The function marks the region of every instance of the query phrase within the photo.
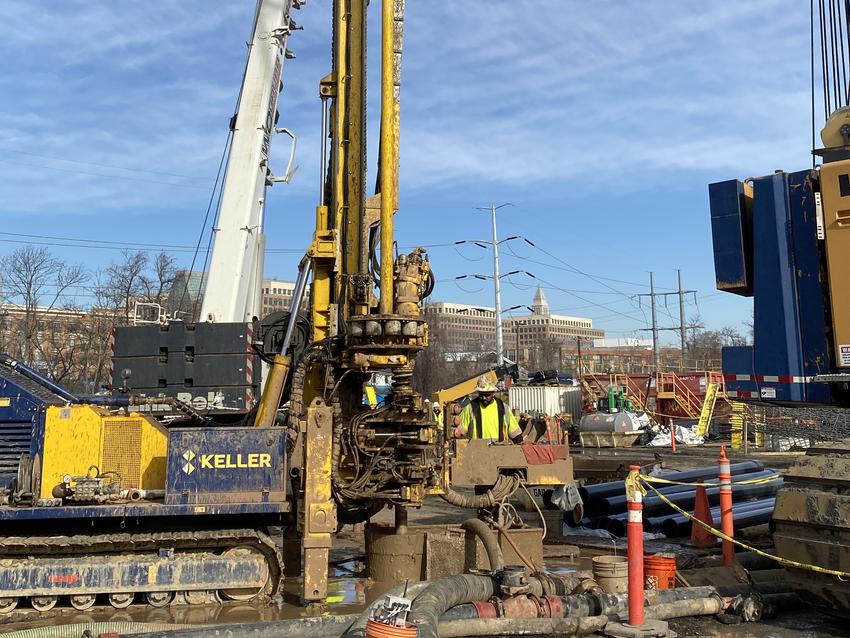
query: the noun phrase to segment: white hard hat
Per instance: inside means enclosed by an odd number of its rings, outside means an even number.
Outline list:
[[[491,381],[490,375],[484,374],[479,377],[477,381],[476,388],[476,392],[483,393],[496,392],[497,388],[495,384]]]

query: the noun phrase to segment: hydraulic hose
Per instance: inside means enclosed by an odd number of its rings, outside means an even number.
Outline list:
[[[494,533],[488,525],[481,520],[476,518],[471,518],[463,522],[460,528],[473,534],[479,538],[483,544],[488,558],[491,570],[501,570],[504,566],[504,560],[502,551]]]
[[[681,615],[697,615],[711,613],[713,603],[704,603],[705,600],[719,600],[714,587],[696,587],[647,592],[648,603],[662,615],[682,613],[682,610],[697,609],[694,613]],[[624,617],[628,614],[628,594],[583,593],[572,595],[561,596],[560,612],[565,617],[577,617],[609,616]],[[522,615],[529,612],[538,613],[536,605],[515,605],[510,602],[521,597],[505,598],[500,609],[488,601],[457,605],[445,612],[441,617],[441,621],[480,618],[481,609],[491,609],[487,616],[505,615],[509,617],[535,617]],[[534,590],[534,577],[530,581]],[[710,611],[701,612],[702,608]]]
[[[457,507],[469,509],[490,509],[503,499],[511,495],[516,490],[519,485],[519,479],[516,477],[511,477],[500,475],[495,485],[485,493],[480,495],[474,495],[462,494],[447,485],[444,492],[441,496],[445,501]]]
[[[601,593],[601,589],[589,572],[577,572],[562,574],[558,574],[542,572],[535,572],[529,580],[532,595],[541,596],[566,596],[571,594],[588,593]]]
[[[580,618],[544,619],[516,619],[506,618],[492,619],[462,620],[440,623],[437,634],[439,638],[455,638],[479,636],[526,636],[565,635],[580,636],[592,634],[601,631],[607,624],[609,618],[602,616]],[[420,626],[420,637],[425,638]]]
[[[414,601],[408,619],[419,628],[418,638],[438,638],[437,626],[440,616],[449,609],[460,604],[489,599],[498,592],[498,583],[496,579],[490,576],[465,574],[447,577],[432,583],[419,594]],[[473,635],[471,634],[454,634],[458,635]]]
[[[534,564],[532,560],[525,555],[513,539],[507,528],[499,523],[494,523],[505,539],[510,545],[519,558],[529,569],[532,573],[538,571],[538,567]]]
[[[682,600],[654,605],[645,608],[645,616],[652,619],[665,620],[684,617],[722,614],[724,610],[724,604],[722,599],[718,596],[712,596],[712,597],[689,600]]]
[[[0,356],[0,364],[6,365],[13,370],[42,386],[70,403],[80,403],[79,397],[69,391],[45,375],[28,366],[21,361],[3,352]]]

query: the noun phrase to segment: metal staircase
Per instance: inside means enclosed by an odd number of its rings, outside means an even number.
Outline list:
[[[675,373],[670,373],[658,372],[656,382],[656,388],[657,398],[674,400],[681,409],[687,414],[689,418],[696,419],[700,416],[703,403],[678,377]]]
[[[709,382],[706,387],[706,392],[699,416],[697,431],[697,436],[705,436],[712,418],[714,409],[719,392],[720,387],[718,383],[714,382]],[[733,405],[733,414],[734,412],[734,403]]]

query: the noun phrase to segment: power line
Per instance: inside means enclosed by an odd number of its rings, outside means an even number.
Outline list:
[[[554,289],[563,292],[579,299],[584,302],[603,309],[620,316],[629,319],[635,319],[635,317],[604,305],[602,304],[596,303],[577,294],[538,277],[530,273],[525,273],[528,275]]]
[[[145,173],[194,180],[201,179],[198,177],[169,172],[159,171],[134,167],[128,167],[112,164],[98,163],[75,159],[60,158],[21,150],[6,148],[0,148],[3,152],[19,154],[51,160],[76,164],[94,166],[111,169],[129,171],[135,173]]]
[[[512,248],[508,247],[507,250],[516,258],[546,266],[551,268],[582,275],[600,284],[621,295],[628,296],[628,294],[609,285],[603,282],[608,281],[644,288],[648,286],[642,283],[623,280],[587,272],[580,269],[540,246],[524,237],[518,237],[534,248],[563,265],[558,266],[544,262],[537,261],[517,254]]]
[[[652,316],[651,327],[642,329],[652,332],[653,350],[653,362],[657,371],[659,365],[659,331],[669,330],[679,332],[681,345],[680,358],[680,366],[684,370],[685,342],[685,332],[684,299],[686,294],[693,294],[696,301],[696,290],[684,290],[682,286],[681,270],[678,270],[678,291],[672,292],[655,292],[653,273],[650,271],[650,293],[643,293],[635,296],[639,298],[649,297],[651,302]],[[674,327],[659,327],[657,319],[657,297],[665,298],[665,312],[673,320],[672,314],[666,308],[666,298],[671,295],[676,295],[679,299],[679,308],[680,312],[679,325]]]
[[[202,189],[203,187],[191,184],[185,184],[156,180],[152,180],[121,175],[108,175],[94,172],[75,169],[55,167],[51,167],[29,163],[23,163],[4,159],[0,159],[2,163],[15,166],[24,166],[42,169],[42,170],[55,171],[85,175],[110,179],[115,179],[136,182],[149,183],[191,189]]]
[[[194,250],[195,246],[190,245],[168,244],[145,242],[119,241],[104,239],[93,239],[85,238],[0,231],[0,236],[23,238],[21,241],[6,240],[6,243],[16,243],[36,245],[54,245],[64,247],[80,247],[111,248],[115,249],[136,248],[143,250],[172,250],[177,251]],[[301,254],[305,252],[304,248],[296,248],[266,248],[265,252],[275,254]],[[444,243],[418,246],[424,248],[451,247],[453,243]],[[24,241],[37,239],[63,243],[47,243],[47,241]],[[408,247],[402,246],[401,250],[412,250],[414,246]]]
[[[159,244],[135,242],[103,240],[45,235],[0,231],[0,235],[8,237],[20,237],[20,240],[6,239],[0,239],[1,242],[76,248],[94,248],[120,250],[132,248],[142,251],[172,251],[177,252],[194,251],[196,247],[188,245]],[[303,249],[295,248],[267,248],[265,253],[278,253],[297,254],[304,253]],[[38,239],[46,241],[30,241]]]

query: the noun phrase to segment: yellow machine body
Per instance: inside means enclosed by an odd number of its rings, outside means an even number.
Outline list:
[[[821,186],[828,272],[835,355],[839,369],[850,367],[850,295],[846,294],[843,284],[850,275],[850,160],[825,163],[821,168]]]
[[[508,443],[504,444],[496,444],[489,441],[477,439],[457,439],[456,444],[456,454],[451,463],[451,485],[456,486],[486,486],[495,484],[500,474],[507,473],[517,473],[523,477],[528,486],[556,486],[574,483],[573,462],[571,457],[554,460],[549,463],[529,464],[521,446]]]
[[[121,489],[164,489],[166,476],[167,434],[165,428],[152,419],[137,413],[126,415],[114,415],[98,407],[88,405],[50,406],[46,413],[41,472],[40,498],[50,498],[54,487],[62,482],[64,475],[85,476],[94,465],[102,472],[116,472],[121,476]]]

